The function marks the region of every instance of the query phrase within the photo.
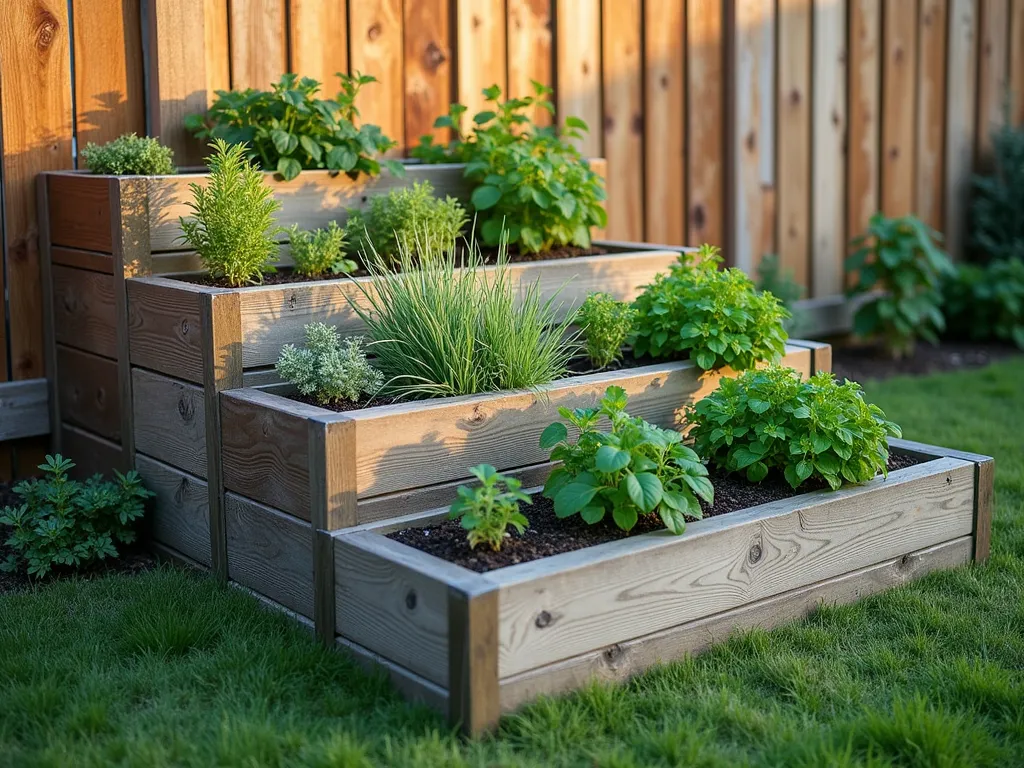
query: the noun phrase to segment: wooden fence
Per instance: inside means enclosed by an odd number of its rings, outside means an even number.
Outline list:
[[[288,70],[332,83],[334,72],[358,70],[379,77],[360,104],[364,116],[408,147],[457,99],[477,110],[483,88],[496,83],[513,96],[528,93],[531,79],[555,85],[558,116],[579,115],[592,126],[582,151],[608,158],[610,237],[680,244],[722,243],[733,263],[752,270],[764,253],[775,252],[814,298],[835,295],[843,286],[842,259],[849,236],[861,230],[872,212],[916,213],[945,233],[955,254],[963,241],[970,172],[987,157],[991,131],[1006,115],[1024,124],[1024,0],[349,0],[0,0],[0,93],[2,97],[5,323],[0,325],[0,380],[36,380],[44,375],[34,176],[43,170],[75,167],[75,146],[108,140],[126,131],[158,133],[176,149],[179,165],[196,162],[202,149],[181,128],[184,115],[203,110],[215,89],[265,86]],[[0,453],[0,477],[30,470],[43,450],[39,439]]]

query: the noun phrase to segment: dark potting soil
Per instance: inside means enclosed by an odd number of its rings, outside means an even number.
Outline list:
[[[983,367],[991,363],[1021,353],[1018,349],[1008,344],[952,341],[943,341],[937,347],[922,341],[918,343],[912,356],[898,360],[888,357],[880,346],[837,345],[833,347],[833,370],[838,380],[848,379],[860,382],[885,379],[900,375],[920,376],[933,373]]]
[[[323,408],[337,412],[346,412],[360,410],[365,408],[391,404],[397,402],[397,398],[382,397],[374,398],[365,398],[357,402],[345,401],[339,401],[327,404],[320,403],[314,397],[295,392],[285,395],[290,399],[314,406]]]
[[[644,515],[628,534],[617,528],[609,515],[598,524],[589,525],[578,516],[562,519],[555,517],[552,502],[538,494],[533,495],[533,505],[520,507],[531,523],[522,535],[513,531],[497,553],[482,545],[470,550],[465,533],[458,520],[446,520],[428,527],[405,529],[389,534],[389,538],[480,573],[500,568],[586,548],[611,541],[663,529],[663,524],[657,515]],[[794,496],[827,487],[823,481],[816,483],[809,482],[794,491],[780,475],[771,475],[759,484],[749,483],[742,475],[711,471],[710,478],[714,486],[715,504],[710,506],[701,500],[705,518],[717,516]],[[888,465],[889,472],[919,464],[919,459],[903,454],[891,454]]]

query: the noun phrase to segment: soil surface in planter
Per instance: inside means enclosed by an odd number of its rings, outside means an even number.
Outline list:
[[[555,516],[552,502],[538,494],[534,495],[532,506],[522,505],[520,509],[530,521],[530,525],[522,535],[513,531],[497,553],[482,545],[470,550],[466,538],[466,533],[458,520],[447,520],[428,527],[405,529],[389,534],[389,538],[461,566],[481,573],[558,554],[582,549],[622,538],[665,529],[658,515],[644,515],[628,534],[616,527],[609,514],[599,524],[589,525],[577,515],[562,520]],[[781,476],[773,475],[758,484],[749,483],[741,475],[715,472],[710,475],[715,491],[715,505],[701,504],[705,518],[716,516],[791,497],[826,487],[823,481],[816,483],[809,482],[794,491]],[[919,459],[903,454],[891,454],[888,465],[890,472],[920,463]]]
[[[1021,353],[1014,346],[1000,343],[962,342],[945,341],[936,346],[923,342],[918,343],[912,356],[899,360],[888,358],[881,346],[833,346],[833,371],[840,382],[845,378],[860,382],[885,379],[900,375],[920,376],[938,372],[953,371],[986,366],[995,361]]]

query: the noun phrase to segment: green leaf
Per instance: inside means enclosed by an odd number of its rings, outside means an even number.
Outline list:
[[[557,445],[567,439],[568,432],[566,426],[560,422],[554,422],[544,429],[540,437],[540,447],[542,450],[549,451]]]
[[[603,445],[598,449],[595,459],[595,465],[598,470],[605,473],[613,473],[623,469],[628,466],[632,457],[629,451],[620,449],[609,445]]]
[[[685,531],[686,522],[684,510],[669,506],[663,503],[659,508],[659,514],[667,529],[676,535],[682,535]]]
[[[474,123],[478,125],[482,125],[494,119],[496,116],[495,112],[487,110],[489,111],[482,111],[476,114],[473,119]]]
[[[565,121],[565,125],[568,127],[585,131],[589,131],[587,123],[579,117],[573,116],[568,116]]]
[[[584,521],[590,524],[595,524],[601,521],[604,517],[606,511],[603,505],[589,505],[580,510],[580,515]]]
[[[322,149],[313,139],[305,135],[299,136],[299,142],[303,148],[311,157],[315,162],[319,162],[322,157]]]
[[[749,399],[747,405],[755,414],[761,414],[768,410],[771,406],[770,402],[764,400],[754,399]]]
[[[636,508],[632,506],[618,506],[613,509],[613,518],[617,526],[621,529],[627,531],[631,530],[635,525],[638,519],[638,514]]]
[[[698,496],[710,504],[714,504],[714,490],[711,481],[706,477],[688,475],[684,475],[683,480]]]
[[[346,172],[352,171],[358,161],[358,156],[348,145],[341,145],[333,148],[328,152],[327,159],[328,169]]]
[[[287,157],[281,157],[278,162],[276,172],[281,175],[286,181],[291,180],[298,176],[302,169],[300,163],[293,158]]]
[[[471,196],[471,204],[478,210],[486,210],[494,206],[501,199],[502,195],[501,191],[498,187],[490,185],[481,185],[474,190]]]
[[[768,467],[763,462],[759,461],[747,467],[747,479],[751,482],[757,483],[764,479],[768,473]]]
[[[638,504],[634,499],[634,502],[645,512],[651,512],[661,502],[663,495],[663,486],[660,480],[655,474],[647,472],[643,472],[633,475],[641,490],[641,500]]]
[[[586,507],[597,493],[599,488],[594,486],[573,481],[561,489],[554,499],[554,509],[557,517],[561,518],[568,517],[579,512]]]

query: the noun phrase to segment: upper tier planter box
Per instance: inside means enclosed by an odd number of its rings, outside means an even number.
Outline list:
[[[338,532],[332,536],[336,586],[334,606],[339,643],[371,664],[383,667],[408,696],[429,702],[472,734],[493,726],[501,715],[542,694],[553,694],[581,687],[591,679],[623,680],[652,665],[704,649],[738,629],[772,626],[802,617],[822,603],[847,603],[930,572],[987,557],[992,501],[993,463],[991,458],[894,440],[892,448],[919,455],[925,462],[836,492],[817,491],[692,523],[679,538],[663,530],[479,574],[386,538],[389,531],[443,520],[444,509],[409,519]]]

